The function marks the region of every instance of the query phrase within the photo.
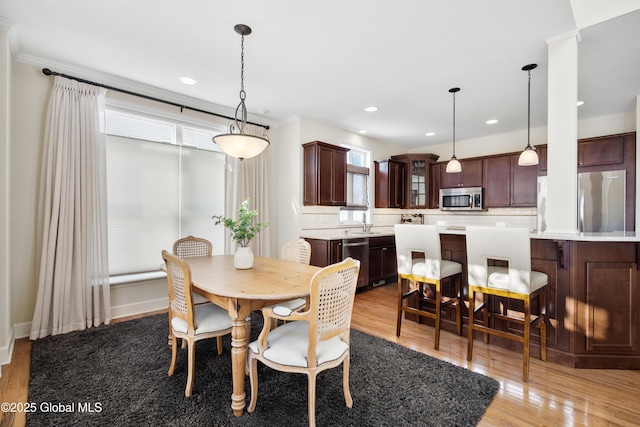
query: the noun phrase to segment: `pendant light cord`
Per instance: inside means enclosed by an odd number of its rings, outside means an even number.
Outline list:
[[[531,148],[530,141],[530,107],[531,101],[530,103],[531,83],[531,71],[529,68],[528,73],[528,127],[527,125],[528,130],[527,143],[527,148]]]
[[[456,113],[455,101],[456,97],[456,93],[454,90],[453,95],[453,154],[452,158],[454,159],[456,158],[455,153],[455,139],[456,141],[455,132],[456,127],[455,123]]]

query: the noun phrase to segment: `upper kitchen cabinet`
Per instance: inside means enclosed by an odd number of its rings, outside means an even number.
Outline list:
[[[636,132],[595,137],[578,140],[577,154],[578,158],[577,160],[578,172],[584,172],[625,169],[628,170],[631,168],[635,170],[635,148]],[[546,175],[547,171],[547,155],[548,149],[547,145],[536,146],[539,156],[539,163],[538,167],[539,175]]]
[[[304,154],[304,168],[303,201],[304,205],[314,205],[345,206],[347,201],[347,153],[349,149],[317,141],[303,144]]]
[[[486,208],[507,207],[535,207],[537,202],[537,182],[538,168],[534,166],[518,166],[519,153],[513,154],[489,157],[483,160],[484,182],[484,205]]]
[[[405,204],[405,188],[406,168],[404,163],[392,160],[374,161],[375,171],[375,208],[403,208]]]
[[[597,170],[607,170],[624,169],[627,162],[635,162],[635,133],[629,133],[584,139],[578,140],[578,167],[579,171],[591,171],[593,166]]]
[[[446,164],[440,168],[440,188],[469,187],[483,187],[483,159],[469,159],[467,160],[460,160],[462,172],[456,173],[446,173]]]
[[[438,160],[439,156],[429,153],[413,153],[411,154],[406,154],[391,156],[392,160],[404,163],[406,173],[405,184],[405,202],[404,207],[408,209],[429,208],[429,192],[430,188],[429,181],[430,173],[429,175],[430,166]]]

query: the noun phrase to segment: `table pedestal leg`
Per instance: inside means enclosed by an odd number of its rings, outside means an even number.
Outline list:
[[[246,356],[248,341],[246,322],[246,315],[233,318],[231,349],[232,364],[233,392],[231,397],[232,401],[231,405],[235,416],[240,416],[244,413],[246,395],[244,391],[245,373]]]

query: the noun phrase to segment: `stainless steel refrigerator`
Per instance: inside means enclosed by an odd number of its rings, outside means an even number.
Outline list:
[[[577,181],[578,189],[578,210],[577,227],[580,232],[602,232],[625,231],[625,206],[626,172],[622,170],[612,171],[579,173]],[[537,232],[543,232],[547,229],[546,216],[547,192],[547,176],[540,176],[538,180]]]
[[[583,232],[604,232],[625,231],[625,204],[626,174],[625,170],[578,173],[578,231]]]

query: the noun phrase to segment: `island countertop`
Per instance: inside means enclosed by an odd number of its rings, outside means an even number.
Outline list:
[[[532,239],[542,239],[562,241],[614,242],[640,242],[640,236],[635,232],[600,232],[578,233],[562,233],[546,232],[540,233],[536,231],[532,231],[530,235]],[[307,230],[299,236],[305,238],[327,240],[340,240],[344,239],[369,237],[369,238],[390,236],[394,235],[393,228],[385,227],[379,231],[375,231],[368,233],[346,229],[324,230]],[[449,226],[438,226],[440,234],[466,235],[466,230],[465,226],[447,225]]]

